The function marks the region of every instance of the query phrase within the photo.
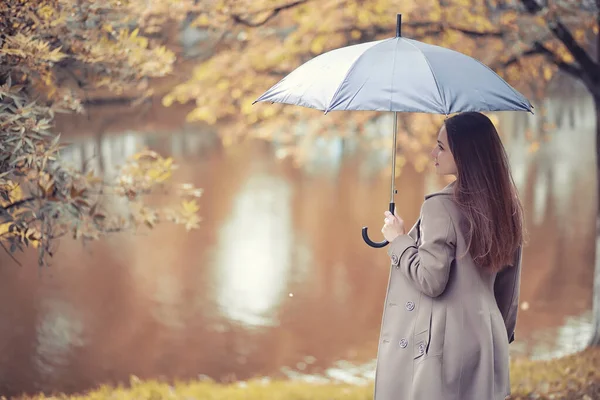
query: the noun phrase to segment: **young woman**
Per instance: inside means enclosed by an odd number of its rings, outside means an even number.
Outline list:
[[[375,400],[501,400],[510,394],[509,369],[509,343],[513,341],[518,307],[523,230],[522,225],[522,209],[511,174],[506,154],[494,125],[485,115],[475,112],[467,112],[448,118],[439,131],[437,145],[431,154],[438,175],[454,175],[456,180],[439,192],[427,195],[421,209],[420,219],[406,235],[403,219],[386,211],[382,232],[390,244],[388,252],[392,264],[381,327],[375,385]]]

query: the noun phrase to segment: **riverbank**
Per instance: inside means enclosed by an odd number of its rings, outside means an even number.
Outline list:
[[[129,399],[144,400],[174,399],[197,400],[209,399],[214,400],[343,400],[372,400],[372,384],[362,385],[354,385],[331,383],[310,383],[290,381],[273,381],[267,378],[225,385],[212,382],[208,380],[171,384],[154,381],[141,381],[133,376],[129,387],[116,387],[104,386],[85,394],[69,396],[65,395],[21,397],[20,400],[56,400],[60,399],[79,400]],[[520,360],[512,363],[511,372],[511,379],[513,390],[512,400],[541,399],[589,400],[600,399],[600,348],[588,348],[581,352],[561,358],[547,361],[532,361]]]

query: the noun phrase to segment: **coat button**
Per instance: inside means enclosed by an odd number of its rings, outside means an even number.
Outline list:
[[[418,347],[418,353],[419,355],[423,355],[425,352],[425,347],[424,343],[420,343]]]
[[[412,301],[408,301],[405,306],[408,311],[413,311],[415,307],[415,305]]]
[[[408,345],[408,341],[406,339],[402,338],[399,342],[399,346],[402,348],[406,348]]]
[[[396,265],[398,262],[398,256],[395,254],[393,254],[391,258],[393,264]]]

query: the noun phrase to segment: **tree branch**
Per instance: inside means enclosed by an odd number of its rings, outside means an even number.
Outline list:
[[[475,30],[458,26],[453,25],[438,21],[420,21],[418,22],[409,22],[403,23],[403,27],[417,28],[430,28],[435,27],[435,31],[430,31],[433,32],[440,33],[449,30],[459,32],[463,34],[472,38],[502,38],[509,32],[505,31],[485,31]]]
[[[18,261],[10,250],[6,248],[6,247],[0,238],[0,244],[1,246],[4,250],[12,259],[15,263],[21,267],[22,267],[22,264]]]
[[[261,26],[265,24],[276,16],[282,11],[293,8],[297,6],[307,2],[309,0],[296,0],[294,2],[279,6],[271,10],[269,14],[262,21],[254,22],[243,18],[238,14],[232,14],[231,16],[234,22],[245,26],[252,27],[257,27]],[[260,11],[252,13],[254,14],[268,11],[266,10],[264,11]]]
[[[541,43],[535,41],[532,47],[524,52],[514,56],[499,65],[493,66],[496,68],[500,67],[505,68],[517,62],[521,59],[537,55],[544,55],[546,59],[557,66],[562,71],[576,78],[580,78],[583,71],[574,64],[568,63],[562,60],[553,52]]]
[[[533,56],[542,54],[542,52],[535,48],[531,48],[519,54],[513,56],[506,61],[498,63],[492,64],[490,67],[495,70],[502,68],[506,68],[520,61],[521,59]]]
[[[596,12],[596,26],[597,30],[596,41],[596,58],[598,62],[598,63],[600,67],[600,0],[596,0],[597,11]]]
[[[562,42],[572,55],[577,63],[581,66],[581,73],[586,74],[590,81],[600,84],[600,63],[595,62],[582,46],[580,46],[569,30],[561,21],[557,15],[552,22],[547,22],[548,27],[555,37]],[[534,0],[520,0],[530,14],[535,15],[541,12],[544,9]]]
[[[18,207],[25,204],[33,201],[37,199],[34,197],[30,197],[28,198],[22,199],[15,202],[5,207],[4,208],[3,206],[4,210],[9,210],[13,208]]]
[[[403,27],[416,28],[430,28],[435,27],[438,34],[447,30],[451,30],[462,33],[470,37],[475,38],[493,37],[500,38],[504,37],[507,32],[505,31],[480,31],[458,26],[454,26],[440,21],[418,21],[414,22],[408,21],[403,23]],[[270,12],[263,20],[256,22],[245,19],[238,14],[232,14],[232,19],[239,24],[250,27],[258,27],[265,24],[280,13],[281,11],[293,8],[297,6],[308,2],[310,0],[296,0],[294,2],[274,8]],[[389,31],[391,34],[393,26],[377,27],[377,31],[384,33]],[[255,11],[251,14],[256,14],[267,11],[269,10]]]

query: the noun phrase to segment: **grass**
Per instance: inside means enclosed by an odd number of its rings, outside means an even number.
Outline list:
[[[314,384],[286,381],[269,381],[259,380],[225,385],[207,381],[201,381],[170,384],[154,381],[141,381],[132,376],[129,388],[104,386],[81,395],[65,395],[22,397],[21,400],[118,400],[122,399],[149,400],[324,400],[372,400],[372,385],[362,386],[355,386],[344,384]],[[600,399],[600,348],[588,348],[581,352],[563,358],[547,361],[513,361],[511,368],[511,379],[513,390],[512,400],[551,399],[564,399],[593,400]]]
[[[521,361],[513,362],[511,366],[511,383],[513,394],[511,398],[515,400],[536,399],[571,399],[594,400],[600,399],[600,348],[596,347],[586,349],[578,353],[561,358],[547,361]]]

